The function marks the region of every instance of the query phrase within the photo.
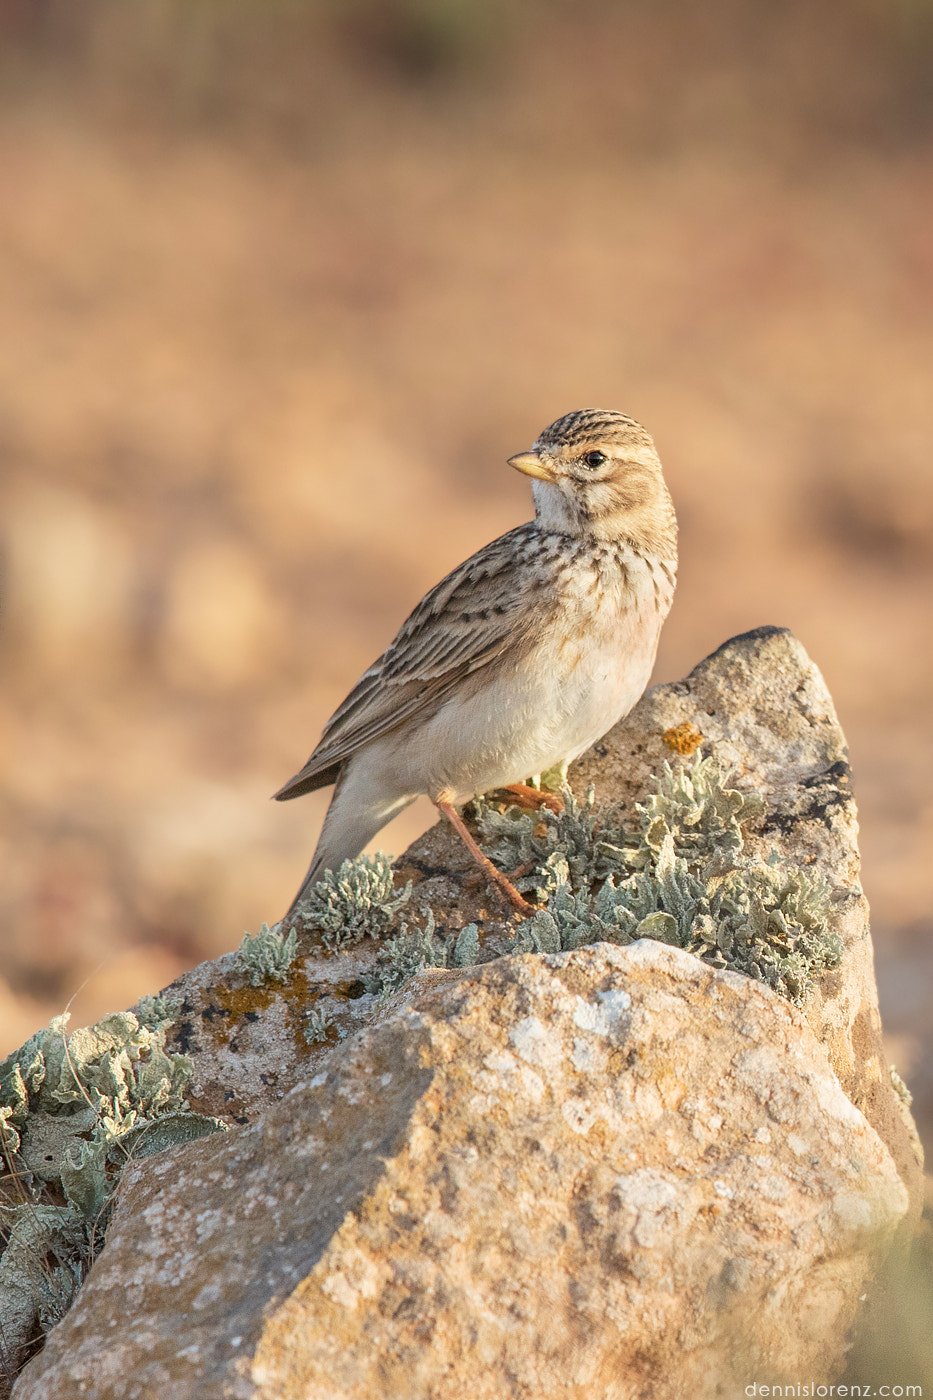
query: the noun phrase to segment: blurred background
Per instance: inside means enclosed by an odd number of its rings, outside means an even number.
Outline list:
[[[851,744],[885,1023],[929,1142],[933,1118],[931,847],[933,820],[931,589],[933,525],[933,7],[923,0],[417,0],[0,0],[0,529],[3,554],[0,1055],[74,999],[72,1025],[125,1006],[284,911],[315,843],[327,795],[279,806],[268,797],[308,756],[328,715],[427,587],[474,549],[530,515],[528,484],[504,465],[556,416],[583,404],[621,408],[654,433],[682,523],[681,586],[661,644],[656,680],[678,678],[731,634],[766,623],[791,626],[825,674]],[[411,811],[377,843],[397,852],[433,818],[426,803]]]

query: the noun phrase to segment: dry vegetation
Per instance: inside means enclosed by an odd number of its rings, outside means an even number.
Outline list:
[[[933,344],[933,25],[927,0],[760,0],[498,3],[488,0],[134,0],[6,0],[0,6],[0,435],[5,617],[2,635],[2,1049],[15,1045],[91,978],[75,1007],[76,1025],[155,989],[189,963],[228,948],[287,904],[312,847],[323,801],[271,806],[267,795],[304,761],[327,715],[427,586],[470,551],[528,514],[527,486],[503,466],[552,417],[587,402],[623,408],[655,433],[683,524],[681,587],[659,657],[658,678],[678,676],[731,633],[771,621],[792,626],[824,670],[848,733],[859,783],[866,887],[875,909],[886,1017],[926,1118],[933,1110],[933,1064],[926,1023],[933,759],[928,716]],[[398,850],[430,814],[419,810],[385,839]]]

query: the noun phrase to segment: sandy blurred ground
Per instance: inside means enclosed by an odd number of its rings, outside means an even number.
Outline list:
[[[129,1003],[283,911],[311,853],[326,799],[272,805],[268,795],[305,760],[330,712],[428,586],[479,545],[530,515],[527,485],[503,464],[555,416],[586,403],[625,409],[655,433],[682,523],[682,573],[655,678],[677,678],[731,634],[768,622],[792,626],[826,675],[851,744],[886,1026],[927,1130],[933,1123],[931,840],[933,833],[930,594],[933,523],[933,31],[928,7],[908,0],[826,0],[519,4],[456,0],[81,3],[0,2],[0,500],[3,542],[0,1054],[74,999],[73,1025]],[[425,803],[386,831],[378,844],[399,851],[432,817]]]

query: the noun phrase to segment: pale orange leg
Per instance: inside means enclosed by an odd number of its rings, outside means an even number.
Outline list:
[[[536,867],[538,862],[534,857],[523,862],[512,871],[507,872],[507,876],[510,882],[514,883],[518,879],[532,872]]]
[[[523,783],[514,783],[500,788],[495,791],[511,794],[516,800],[516,805],[529,808],[535,808],[546,807],[557,814],[563,810],[563,800],[558,794],[537,789]]]
[[[535,907],[526,901],[503,872],[497,869],[485,854],[480,849],[451,803],[443,800],[435,800],[435,806],[457,831],[475,860],[489,879],[499,888],[515,909],[524,914],[531,915],[535,913]]]

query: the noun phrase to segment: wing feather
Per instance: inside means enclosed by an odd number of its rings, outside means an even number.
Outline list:
[[[429,719],[445,702],[464,677],[489,665],[507,650],[517,660],[527,653],[549,621],[549,608],[542,609],[542,571],[536,567],[545,542],[534,520],[499,537],[451,572],[422,599],[381,657],[370,667],[328,721],[317,746],[304,767],[274,796],[282,801],[331,782],[337,766],[367,744],[415,718]]]

